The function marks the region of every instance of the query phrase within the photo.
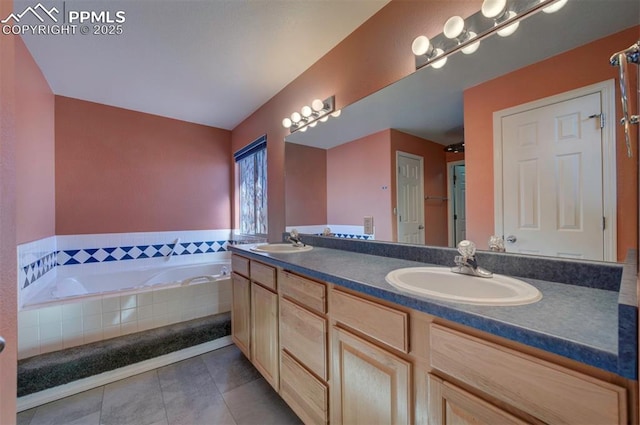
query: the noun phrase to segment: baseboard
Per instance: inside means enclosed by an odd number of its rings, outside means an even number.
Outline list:
[[[221,338],[164,355],[96,375],[51,388],[21,397],[17,398],[17,411],[20,412],[26,410],[60,399],[123,379],[132,376],[203,354],[210,351],[227,346],[232,344],[231,336],[226,336]]]

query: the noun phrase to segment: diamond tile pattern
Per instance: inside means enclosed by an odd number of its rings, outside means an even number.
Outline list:
[[[333,237],[352,239],[368,240],[372,239],[372,235],[355,234],[337,233],[333,233]],[[322,236],[322,233],[318,233],[315,235],[319,236]]]
[[[52,269],[57,266],[57,252],[51,252],[22,268],[25,274],[25,279],[23,283],[23,288],[27,287]]]
[[[210,241],[161,244],[130,246],[99,248],[69,250],[57,251],[57,266],[116,261],[161,257],[172,255],[187,255],[220,252],[227,251],[231,241],[226,240],[222,241]]]

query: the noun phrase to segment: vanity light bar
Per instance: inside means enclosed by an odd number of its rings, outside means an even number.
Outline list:
[[[416,37],[412,44],[412,50],[415,57],[416,70],[429,65],[435,68],[440,68],[445,65],[448,56],[460,50],[466,54],[473,54],[480,46],[480,41],[496,32],[501,36],[505,37],[515,33],[522,19],[538,12],[553,13],[561,9],[568,0],[484,0],[481,10],[464,20],[457,15],[447,20],[441,33],[431,39],[423,35]]]
[[[309,128],[315,127],[319,122],[326,122],[329,116],[337,117],[340,115],[340,111],[335,111],[335,96],[332,96],[324,100],[316,99],[311,103],[311,106],[306,105],[302,107],[300,112],[294,111],[291,116],[283,119],[282,123],[283,127],[290,129],[291,134],[292,133],[299,130],[301,131],[305,131]]]

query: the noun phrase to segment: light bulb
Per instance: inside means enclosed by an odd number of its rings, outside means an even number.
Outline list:
[[[329,115],[325,115],[320,118],[319,119],[320,122],[324,122],[323,123],[328,121],[329,117]]]
[[[464,20],[459,16],[453,16],[447,20],[444,26],[443,32],[445,36],[450,39],[455,39],[462,35],[465,29],[464,26]]]
[[[520,23],[521,22],[517,21],[497,31],[498,35],[504,37],[510,36],[511,35],[516,31],[519,26]],[[515,17],[516,13],[512,11],[510,11],[509,10],[507,19],[511,19]]]
[[[291,127],[292,123],[291,119],[288,118],[284,118],[282,122],[283,127],[288,129],[289,128]]]
[[[481,41],[476,41],[476,42],[469,44],[460,50],[465,54],[471,54],[475,52],[479,48],[480,42]],[[469,36],[469,40],[471,40],[478,36],[477,35],[477,34],[473,32],[470,31],[468,32]]]
[[[312,112],[312,110],[310,106],[309,106],[306,105],[302,107],[301,112],[301,113],[303,117],[307,117],[311,116]]]
[[[291,115],[291,120],[293,123],[297,123],[300,122],[301,118],[301,117],[300,113],[296,112],[293,112]]]
[[[412,44],[412,52],[417,56],[421,56],[427,54],[432,48],[431,43],[428,37],[423,35],[415,38]]]
[[[299,131],[304,132],[306,132],[308,128],[307,126],[300,128]]]
[[[542,9],[543,11],[544,12],[549,14],[554,13],[560,10],[567,2],[567,0],[560,0],[549,6]]]
[[[445,65],[447,61],[447,56],[443,58],[435,61],[430,65],[434,68],[437,69],[441,68]],[[441,56],[444,52],[442,49],[438,48],[436,50],[435,48],[435,53],[434,57],[436,57]]]
[[[331,113],[331,116],[336,118],[340,116],[341,114],[341,110],[338,110]]]
[[[311,105],[311,106],[314,111],[318,112],[324,109],[324,103],[323,101],[319,99],[314,99]]]
[[[482,14],[486,17],[491,19],[492,18],[496,18],[503,14],[506,8],[506,0],[484,0],[481,9]]]
[[[310,123],[309,126],[309,127],[313,128],[317,125],[317,121],[314,121]]]

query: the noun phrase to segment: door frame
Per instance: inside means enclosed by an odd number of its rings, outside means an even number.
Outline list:
[[[422,244],[424,244],[426,240],[426,230],[424,198],[425,198],[424,187],[424,157],[399,150],[396,150],[395,172],[396,182],[395,180],[396,186],[395,188],[396,192],[396,198],[395,196],[396,208],[395,210],[396,214],[396,241],[400,241],[400,215],[398,212],[400,190],[398,190],[399,172],[399,158],[401,155],[407,157],[419,160],[420,164],[420,181],[421,203],[422,209],[421,207],[422,216],[423,230]]]
[[[501,121],[503,117],[554,104],[591,94],[600,93],[601,97],[601,110],[604,115],[605,125],[602,129],[603,212],[607,219],[604,231],[604,261],[617,261],[617,229],[616,148],[615,125],[616,121],[615,108],[615,79],[611,79],[601,82],[522,104],[498,111],[493,112],[494,201],[494,208],[495,230],[498,235],[504,235],[503,214],[503,168],[502,145],[502,130]]]
[[[448,216],[448,247],[454,247],[454,236],[455,232],[454,225],[454,214],[455,212],[453,207],[454,203],[454,187],[453,180],[454,174],[453,172],[454,166],[461,165],[465,165],[465,160],[458,160],[458,161],[447,162],[447,195],[448,200],[447,204]]]

